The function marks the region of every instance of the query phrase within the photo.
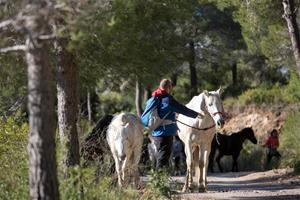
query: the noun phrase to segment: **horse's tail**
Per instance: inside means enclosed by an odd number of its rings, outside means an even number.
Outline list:
[[[209,163],[208,167],[209,171],[213,173],[214,171],[213,167],[214,169],[214,165],[215,155],[217,148],[218,143],[217,140],[217,133],[216,133],[212,141],[211,145],[211,149],[209,157]]]

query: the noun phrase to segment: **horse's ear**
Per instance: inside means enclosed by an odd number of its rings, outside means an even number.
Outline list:
[[[222,89],[221,85],[217,91],[217,92],[220,96],[222,92],[223,94],[223,87]]]
[[[206,94],[204,95],[208,97],[209,96],[209,92],[206,90],[203,91],[204,94]]]

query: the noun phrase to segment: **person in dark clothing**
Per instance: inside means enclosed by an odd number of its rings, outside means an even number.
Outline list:
[[[179,136],[175,136],[173,141],[172,154],[172,158],[174,166],[174,175],[181,175],[181,169],[180,165],[183,160],[185,160],[184,147],[183,143],[180,139]]]
[[[161,80],[159,88],[155,90],[152,94],[153,97],[160,97],[161,99],[160,103],[158,106],[158,112],[160,116],[166,116],[165,120],[173,123],[169,123],[163,124],[157,128],[152,132],[152,140],[157,150],[155,154],[156,164],[156,168],[159,169],[163,168],[168,167],[170,158],[172,151],[173,138],[177,132],[176,117],[176,113],[178,113],[194,118],[198,117],[202,118],[204,114],[196,112],[177,102],[171,94],[172,88],[172,82],[168,79]]]

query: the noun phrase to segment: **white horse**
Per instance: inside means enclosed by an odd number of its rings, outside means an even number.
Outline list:
[[[190,102],[185,106],[200,113],[204,113],[204,117],[201,119],[197,118],[193,119],[180,114],[177,119],[178,133],[179,138],[184,142],[185,146],[186,159],[187,169],[186,179],[185,184],[183,188],[183,192],[191,191],[192,187],[192,166],[194,165],[195,169],[196,181],[198,188],[199,192],[203,192],[207,191],[207,177],[208,157],[210,153],[211,147],[211,143],[213,139],[216,129],[222,128],[224,124],[223,113],[223,107],[220,96],[220,88],[216,91],[211,91],[209,92],[205,91],[198,96],[194,96]]]
[[[133,177],[134,184],[137,186],[139,181],[138,166],[141,154],[143,141],[143,127],[138,117],[132,114],[126,113],[121,113],[113,118],[113,119],[107,130],[107,140],[115,162],[115,165],[118,177],[118,182],[119,186],[130,182]]]

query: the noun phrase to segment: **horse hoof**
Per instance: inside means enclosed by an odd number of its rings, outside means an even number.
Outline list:
[[[192,188],[190,187],[186,187],[184,186],[182,190],[183,193],[192,193]]]
[[[207,188],[205,187],[200,187],[198,190],[199,193],[206,193],[207,192]]]

